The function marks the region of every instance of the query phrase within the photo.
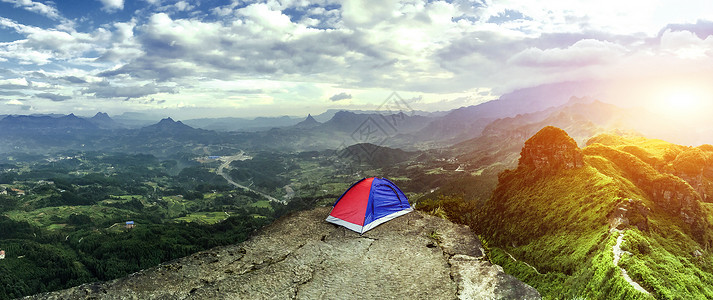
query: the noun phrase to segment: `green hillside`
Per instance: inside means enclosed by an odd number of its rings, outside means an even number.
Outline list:
[[[710,247],[713,236],[710,229],[713,222],[713,204],[704,202],[708,195],[713,159],[713,147],[705,146],[696,148],[680,146],[657,140],[601,135],[591,139],[582,150],[563,130],[553,127],[545,127],[526,142],[517,169],[503,172],[499,177],[498,185],[491,199],[479,208],[468,204],[468,199],[443,198],[418,205],[421,210],[446,212],[449,218],[466,223],[479,233],[489,246],[491,260],[512,274],[536,288],[547,298],[625,299],[696,299],[713,298],[713,258]],[[631,283],[625,279],[622,269],[631,277]],[[636,284],[643,288],[643,292],[636,289]],[[620,248],[622,255],[613,254]],[[614,265],[615,255],[619,265]]]

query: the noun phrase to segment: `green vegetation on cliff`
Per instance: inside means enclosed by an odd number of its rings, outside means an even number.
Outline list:
[[[564,131],[546,127],[523,146],[519,168],[503,172],[499,177],[498,186],[490,200],[478,207],[468,206],[468,199],[459,199],[457,195],[421,203],[419,208],[427,211],[444,210],[450,219],[468,224],[489,243],[491,260],[512,274],[539,290],[545,298],[633,299],[654,297],[660,299],[713,299],[713,256],[710,249],[713,239],[711,230],[713,206],[703,201],[708,198],[706,187],[712,177],[711,153],[707,147],[694,148],[675,145],[658,140],[602,135],[589,140],[587,147],[580,149],[568,141]],[[614,251],[619,234],[623,234],[620,257],[616,266]],[[627,282],[620,268],[626,271],[633,282]],[[635,284],[640,285],[647,293],[636,290]],[[582,157],[583,163],[578,163],[578,157]]]

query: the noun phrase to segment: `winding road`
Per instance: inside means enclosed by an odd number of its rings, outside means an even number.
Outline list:
[[[231,163],[236,160],[244,160],[252,158],[247,155],[242,151],[239,154],[231,156],[224,156],[219,159],[224,162],[218,167],[217,172],[220,175],[228,182],[232,185],[239,188],[253,192],[260,195],[264,197],[270,201],[279,203],[283,204],[287,204],[287,201],[278,199],[266,194],[235,182],[225,170],[226,168],[230,168]]]

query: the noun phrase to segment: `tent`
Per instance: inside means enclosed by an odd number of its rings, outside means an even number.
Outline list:
[[[403,192],[392,182],[384,178],[373,177],[371,178],[365,178],[352,185],[335,203],[331,212],[326,221],[348,228],[361,234],[383,223],[410,212],[413,210]]]

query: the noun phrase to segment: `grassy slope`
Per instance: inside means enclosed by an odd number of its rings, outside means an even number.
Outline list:
[[[620,263],[634,280],[659,299],[696,299],[713,298],[713,257],[707,247],[711,232],[697,237],[689,225],[654,202],[646,183],[658,180],[681,182],[678,178],[664,171],[677,168],[671,163],[686,147],[670,144],[659,140],[637,139],[604,136],[592,141],[600,142],[584,148],[585,166],[579,169],[560,171],[554,174],[544,174],[522,169],[504,172],[492,199],[473,217],[463,219],[463,212],[444,206],[450,218],[468,223],[486,239],[491,249],[491,259],[512,274],[538,289],[547,298],[627,299],[648,298],[628,285],[613,264],[612,248],[619,233],[610,233],[609,214],[626,199],[634,199],[649,209],[648,215],[639,217],[646,218],[649,226],[646,232],[632,226],[625,228],[625,241],[621,248],[633,254],[622,256]],[[713,219],[713,205],[703,203],[700,217],[710,224]],[[454,201],[439,201],[422,206],[427,211]],[[694,258],[692,253],[698,249],[704,255]]]

